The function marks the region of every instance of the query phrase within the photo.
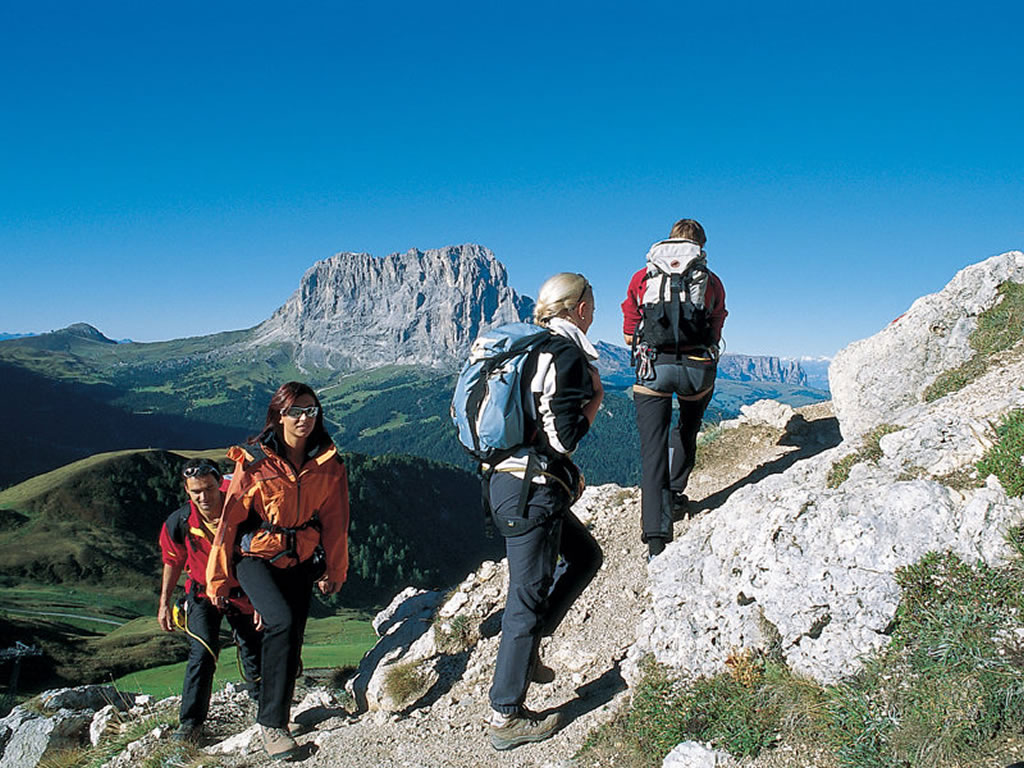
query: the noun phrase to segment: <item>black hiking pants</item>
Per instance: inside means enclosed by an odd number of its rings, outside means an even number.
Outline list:
[[[603,561],[602,549],[592,535],[570,510],[567,495],[560,487],[531,484],[526,511],[526,517],[539,521],[536,526],[522,534],[505,538],[509,578],[508,595],[503,615],[501,635],[490,696],[491,705],[494,710],[507,714],[517,714],[525,699],[541,638],[555,631],[572,605],[596,574]],[[489,482],[488,495],[496,525],[502,530],[501,517],[515,514],[523,484],[522,480],[508,473],[494,473]]]
[[[661,537],[668,541],[673,539],[673,519],[672,494],[684,492],[696,460],[696,441],[705,411],[713,395],[713,389],[697,400],[679,399],[679,419],[676,428],[672,429],[673,395],[660,396],[634,392],[637,426],[640,439],[642,477],[641,482],[642,499],[641,506],[642,538],[645,543],[651,537]]]
[[[287,728],[301,654],[303,637],[309,612],[314,575],[310,561],[288,568],[278,568],[262,559],[253,557],[241,557],[238,562],[236,570],[238,581],[263,621],[261,680],[257,722],[268,727]]]
[[[190,647],[184,678],[179,716],[180,724],[189,727],[199,727],[207,717],[217,659],[211,653],[219,653],[219,634],[223,615],[208,599],[188,594],[185,599],[185,605]],[[232,628],[247,690],[255,698],[258,694],[259,686],[261,645],[259,634],[255,629],[252,616],[232,610],[227,616],[228,623]]]

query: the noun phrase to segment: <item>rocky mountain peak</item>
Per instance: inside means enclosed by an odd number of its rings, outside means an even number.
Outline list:
[[[116,344],[117,342],[107,337],[95,327],[87,323],[79,322],[66,327],[55,333],[78,336],[85,339],[108,344]]]
[[[345,371],[394,364],[414,364],[440,368],[457,366],[473,339],[486,327],[529,318],[534,302],[509,288],[506,269],[487,248],[474,243],[427,250],[415,249],[378,258],[366,253],[343,252],[316,263],[303,275],[298,289],[274,315],[255,328],[251,344],[293,343],[295,360],[301,366]]]

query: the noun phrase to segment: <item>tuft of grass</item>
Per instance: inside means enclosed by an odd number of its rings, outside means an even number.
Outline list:
[[[426,677],[415,662],[392,665],[387,672],[384,683],[384,692],[393,701],[400,704],[408,702],[423,690],[426,682]]]
[[[470,648],[478,638],[470,616],[463,614],[458,614],[450,619],[444,620],[439,619],[435,621],[433,628],[436,644],[441,653],[452,654],[457,654]]]
[[[1024,285],[1008,281],[998,286],[996,303],[979,316],[977,326],[969,338],[969,343],[975,354],[965,363],[940,375],[923,393],[924,402],[931,402],[945,395],[959,390],[988,370],[993,356],[1009,348],[1021,339],[1024,328]]]
[[[997,440],[977,464],[979,478],[983,479],[991,474],[996,475],[1008,496],[1018,497],[1024,495],[1024,428],[1024,410],[1018,409],[1008,413],[996,430]]]
[[[876,427],[864,437],[862,449],[848,455],[833,465],[827,476],[826,483],[828,488],[837,488],[848,479],[851,470],[854,465],[866,461],[877,462],[883,455],[880,446],[880,439],[885,435],[900,431],[904,428],[886,423]]]
[[[644,675],[634,693],[630,710],[591,734],[579,755],[592,763],[601,764],[604,757],[617,766],[656,767],[677,743],[688,740],[707,742],[738,757],[752,757],[778,743],[784,734],[806,733],[809,739],[813,713],[820,709],[821,690],[814,684],[793,675],[782,665],[770,660],[757,650],[745,649],[731,653],[725,673],[685,683],[675,680],[666,670],[648,658],[643,663]]]

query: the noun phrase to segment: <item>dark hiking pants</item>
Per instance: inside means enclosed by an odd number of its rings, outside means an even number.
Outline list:
[[[696,460],[696,442],[704,413],[714,393],[710,391],[698,400],[679,399],[679,420],[675,429],[671,428],[673,405],[673,397],[652,395],[634,392],[634,400],[641,453],[642,535],[645,542],[651,537],[661,537],[668,541],[672,541],[672,494],[684,492]]]
[[[217,659],[209,652],[219,653],[219,637],[222,615],[209,600],[189,594],[185,599],[186,615],[190,646],[184,678],[179,718],[181,725],[197,727],[203,723],[207,717]],[[247,687],[251,695],[258,691],[259,685],[261,644],[259,634],[255,629],[252,616],[233,611],[226,616],[233,631]]]
[[[310,605],[313,576],[309,563],[305,563],[289,568],[278,568],[261,559],[253,557],[241,557],[237,566],[237,579],[263,621],[261,680],[257,723],[268,727],[285,728],[288,724],[295,683],[301,656],[302,642]]]
[[[501,636],[490,697],[492,709],[512,715],[519,711],[525,698],[541,637],[553,633],[572,605],[600,568],[603,558],[600,546],[586,528],[571,512],[565,492],[561,488],[531,484],[526,516],[538,520],[538,524],[523,534],[505,538],[509,578],[508,595],[503,615]],[[523,481],[507,473],[494,473],[489,484],[489,498],[494,517],[515,514]],[[560,554],[566,565],[554,580]]]

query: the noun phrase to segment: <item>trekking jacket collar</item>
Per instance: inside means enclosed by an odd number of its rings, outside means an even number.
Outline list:
[[[589,359],[594,360],[598,360],[599,354],[584,332],[579,327],[567,320],[561,317],[553,317],[549,322],[549,326],[552,332],[569,339],[579,346]]]
[[[308,446],[304,457],[306,461],[315,460],[321,464],[329,455],[330,450],[336,448],[330,439],[325,437],[322,442]],[[268,429],[258,437],[258,442],[270,449],[273,453],[282,458],[286,457],[286,447],[273,429]]]

